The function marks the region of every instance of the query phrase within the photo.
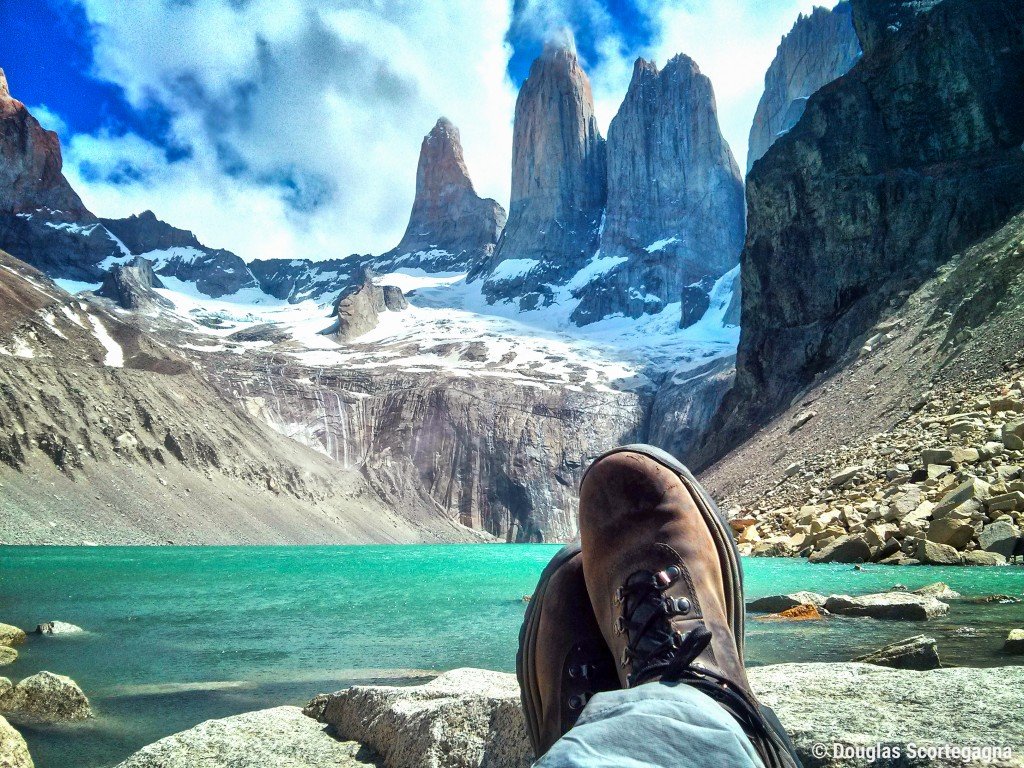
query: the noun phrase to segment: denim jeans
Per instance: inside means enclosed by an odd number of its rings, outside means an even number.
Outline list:
[[[534,768],[762,768],[762,763],[739,725],[732,716],[708,696],[686,685],[659,682],[595,695],[586,706],[577,724],[551,748],[549,752],[534,764]]]

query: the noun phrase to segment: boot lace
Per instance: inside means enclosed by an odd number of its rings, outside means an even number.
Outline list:
[[[671,623],[672,617],[688,615],[693,608],[689,599],[668,597],[664,592],[683,576],[680,567],[671,566],[660,572],[640,571],[631,576],[616,594],[616,601],[623,606],[615,631],[627,635],[627,644],[620,662],[623,667],[631,666],[632,670],[627,679],[630,688],[654,679],[687,684],[706,694],[727,709],[747,733],[767,768],[778,768],[799,765],[774,728],[768,724],[758,704],[728,679],[696,662],[697,657],[706,650],[712,639],[712,633],[701,624],[685,633],[674,630]]]

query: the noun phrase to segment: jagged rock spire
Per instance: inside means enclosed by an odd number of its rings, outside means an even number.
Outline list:
[[[712,84],[692,59],[681,54],[671,59],[661,71],[654,62],[637,59],[625,100],[610,125],[607,143],[608,195],[600,256],[622,260],[615,270],[587,285],[572,319],[581,324],[618,312],[633,317],[658,311],[679,300],[683,288],[700,283],[704,298],[716,279],[737,265],[744,237],[744,205],[742,177],[732,153],[720,130]]]
[[[510,273],[501,263],[514,259],[519,264],[535,264],[527,277],[516,274],[517,290],[524,308],[551,300],[548,285],[574,273],[595,253],[599,224],[606,197],[606,169],[604,143],[598,131],[590,84],[569,41],[547,42],[540,56],[535,60],[517,98],[513,139],[512,183],[509,221],[492,259],[484,289],[489,298],[500,298]]]
[[[10,97],[9,85],[4,70],[0,67],[0,98],[6,97]]]
[[[464,157],[459,131],[450,120],[442,116],[423,139],[417,169],[415,198],[406,231],[399,245],[383,258],[435,251],[444,253],[430,257],[430,266],[440,269],[460,267],[469,269],[491,254],[506,219],[505,211],[495,200],[479,198],[475,191]]]

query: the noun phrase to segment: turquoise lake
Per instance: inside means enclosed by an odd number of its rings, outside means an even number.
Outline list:
[[[0,621],[30,630],[41,621],[62,620],[82,626],[88,634],[66,637],[29,637],[17,662],[0,670],[15,681],[44,669],[72,677],[83,687],[96,709],[97,719],[81,725],[54,727],[21,726],[38,768],[100,768],[114,765],[145,744],[208,719],[283,704],[303,704],[315,694],[358,682],[412,682],[445,670],[466,665],[513,672],[519,624],[538,575],[558,547],[543,545],[111,548],[0,547]],[[990,666],[1024,662],[1000,651],[1009,627],[1024,627],[1024,604],[980,605],[956,601],[947,617],[926,624],[831,618],[826,621],[788,624],[748,621],[748,664],[845,660],[891,641],[924,632],[936,637],[944,663]],[[872,566],[860,572],[847,565],[810,565],[801,560],[745,559],[747,599],[804,589],[827,593],[859,594],[888,589],[898,582],[911,588],[942,580],[967,596],[1024,593],[1024,568],[891,568]],[[955,632],[965,625],[975,629],[970,636]]]

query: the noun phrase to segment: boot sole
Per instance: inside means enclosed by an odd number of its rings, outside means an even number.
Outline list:
[[[630,444],[613,449],[598,456],[590,466],[607,457],[620,453],[637,453],[648,457],[676,474],[692,496],[714,539],[720,560],[728,568],[728,578],[723,579],[725,589],[729,623],[733,633],[741,664],[745,664],[744,650],[745,640],[745,606],[743,598],[743,577],[740,557],[730,525],[715,503],[686,466],[666,451],[647,444]],[[590,467],[583,474],[584,480]]]
[[[539,687],[533,675],[534,666],[533,651],[535,647],[542,605],[550,579],[558,570],[581,551],[579,544],[569,544],[562,548],[545,567],[527,607],[519,635],[519,646],[516,656],[516,673],[520,688],[522,705],[528,735],[535,754],[539,748],[540,740],[540,729],[538,718],[540,707]]]

